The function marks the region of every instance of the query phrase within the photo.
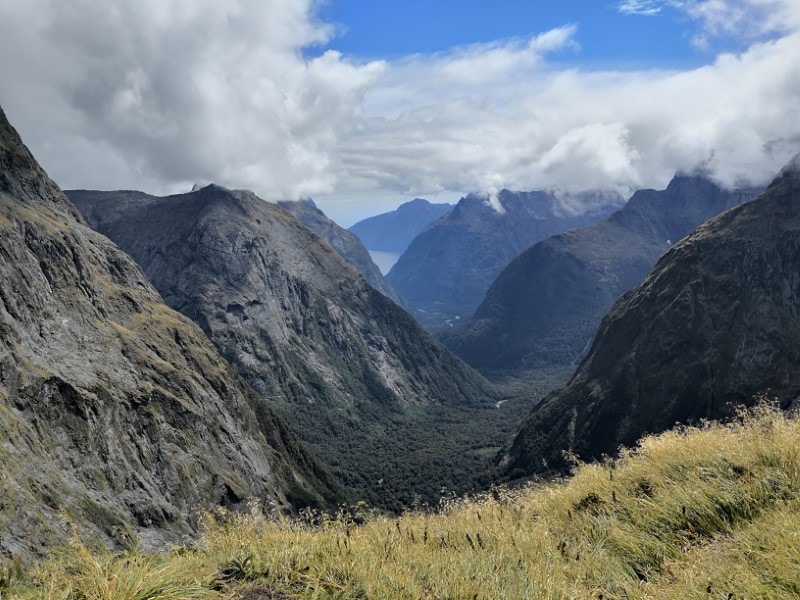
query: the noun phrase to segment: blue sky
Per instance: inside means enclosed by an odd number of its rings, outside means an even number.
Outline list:
[[[106,0],[102,2],[64,2],[60,0],[0,0],[0,104],[49,174],[64,188],[137,189],[157,194],[175,193],[209,181],[234,188],[249,188],[268,201],[311,197],[343,226],[416,197],[452,202],[469,192],[552,189],[568,199],[583,191],[602,190],[627,194],[642,187],[663,188],[676,171],[702,166],[723,185],[766,182],[800,147],[800,0],[464,0],[448,2],[440,0]]]
[[[321,8],[320,15],[324,20],[339,25],[339,32],[326,46],[363,59],[395,59],[409,54],[446,52],[453,47],[514,37],[526,38],[544,31],[570,24],[578,25],[580,50],[566,52],[558,57],[562,62],[595,68],[691,67],[711,62],[716,54],[692,46],[691,39],[697,27],[687,16],[669,6],[664,6],[658,15],[623,14],[613,0],[498,0],[491,2],[484,0],[408,0],[404,1],[328,0]],[[736,47],[736,39],[716,39],[716,49]]]

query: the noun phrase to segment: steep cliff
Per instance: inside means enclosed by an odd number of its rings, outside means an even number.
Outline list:
[[[310,200],[303,201],[284,201],[278,203],[281,207],[290,212],[303,224],[326,240],[340,255],[345,261],[356,269],[367,281],[371,285],[396,303],[401,304],[400,297],[389,282],[384,278],[379,268],[372,260],[362,241],[354,234],[338,225],[330,219]]]
[[[614,452],[619,444],[631,445],[645,433],[662,431],[676,423],[728,417],[737,406],[753,404],[755,395],[766,394],[787,407],[795,404],[800,393],[800,171],[800,156],[787,166],[762,195],[703,224],[666,253],[643,283],[625,294],[604,318],[589,353],[568,385],[535,408],[519,432],[503,462],[507,473],[519,475],[549,468],[564,467],[563,450],[573,451],[586,460]]]
[[[334,485],[262,399],[233,372],[196,325],[164,304],[139,267],[109,240],[86,226],[74,207],[38,165],[0,109],[0,411],[0,549],[24,554],[70,535],[61,511],[87,536],[120,543],[137,534],[145,545],[153,546],[194,532],[197,509],[244,503],[248,498],[281,506],[319,504],[336,494]]]
[[[428,460],[426,448],[442,423],[468,407],[492,407],[493,390],[484,379],[451,354],[417,324],[412,317],[371,286],[322,239],[281,208],[248,193],[211,185],[196,192],[161,198],[134,192],[69,192],[89,222],[124,248],[142,267],[168,304],[197,322],[222,353],[276,409],[352,491],[355,498],[393,506],[411,499],[412,490],[453,484],[446,473],[440,481],[419,462]],[[453,446],[440,458],[454,469],[463,461],[462,451]]]

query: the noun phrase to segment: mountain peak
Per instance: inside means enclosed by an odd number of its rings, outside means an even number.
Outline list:
[[[79,219],[79,215],[64,196],[62,192],[39,165],[23,142],[17,131],[9,122],[2,108],[0,106],[0,192],[4,192],[28,204],[48,204],[55,205],[66,211],[72,216]]]
[[[789,183],[793,186],[800,186],[800,153],[798,153],[782,168],[779,174],[776,178],[770,185],[770,187],[784,183]]]

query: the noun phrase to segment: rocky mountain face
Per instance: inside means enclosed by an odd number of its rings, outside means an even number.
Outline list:
[[[431,203],[424,199],[417,198],[399,206],[396,210],[370,217],[359,222],[349,228],[352,233],[358,236],[367,248],[374,251],[388,252],[401,254],[406,250],[414,238],[432,223],[452,210],[453,206],[448,203]]]
[[[305,226],[319,235],[333,247],[347,263],[354,267],[367,281],[371,285],[396,303],[401,304],[399,295],[383,276],[379,268],[372,260],[362,241],[354,234],[340,226],[330,219],[309,199],[301,201],[282,201],[277,204],[291,213]]]
[[[589,353],[566,388],[548,398],[534,410],[523,425],[504,460],[505,471],[514,476],[537,471],[564,466],[563,450],[573,451],[584,459],[597,459],[604,453],[613,453],[620,444],[633,445],[643,434],[665,430],[675,424],[730,416],[737,405],[753,405],[755,396],[762,393],[778,400],[783,407],[795,406],[800,388],[800,156],[787,166],[759,198],[734,208],[703,224],[664,255],[644,282],[624,295],[604,318]]]
[[[562,199],[546,192],[511,192],[503,189],[494,199],[475,193],[462,198],[454,209],[417,236],[386,277],[422,324],[432,331],[439,331],[473,315],[494,280],[506,265],[527,248],[546,237],[576,227],[587,225],[608,216],[622,202],[618,196],[584,195],[571,200],[582,207],[580,214],[567,210]]]
[[[702,174],[676,175],[665,191],[641,190],[636,192],[627,204],[604,221],[547,238],[526,250],[506,267],[491,286],[471,321],[462,326],[442,333],[441,338],[445,345],[471,365],[486,374],[519,374],[533,369],[578,363],[589,346],[602,318],[621,294],[641,282],[663,253],[703,222],[727,209],[754,198],[760,190],[752,188],[725,190]]]
[[[436,485],[438,475],[425,473],[429,440],[423,438],[456,412],[472,407],[494,407],[489,384],[432,338],[404,311],[373,288],[322,239],[281,208],[246,192],[235,192],[212,185],[194,192],[162,198],[135,192],[70,192],[70,196],[90,223],[125,249],[141,266],[168,304],[197,322],[222,353],[261,395],[269,400],[294,429],[336,473],[357,498],[385,505],[411,499],[406,484],[411,479]],[[461,450],[451,448],[434,458],[448,469],[461,460]]]
[[[260,397],[236,375],[194,323],[166,306],[138,266],[109,240],[86,225],[75,208],[38,165],[0,109],[0,437],[0,551],[25,555],[70,537],[69,519],[86,538],[121,543],[138,535],[145,546],[154,546],[193,533],[197,510],[218,505],[238,505],[251,498],[281,506],[323,504],[323,496],[333,501],[337,492],[330,479]]]

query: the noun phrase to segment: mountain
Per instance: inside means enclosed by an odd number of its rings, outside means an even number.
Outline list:
[[[252,498],[265,503],[321,506],[324,498],[335,499],[336,488],[262,399],[233,372],[196,325],[164,304],[139,267],[109,240],[86,226],[76,209],[38,165],[0,109],[0,436],[0,553],[26,554],[69,539],[72,522],[83,536],[111,543],[138,535],[145,547],[175,541],[197,529],[196,510],[239,505]]]
[[[211,185],[195,192],[160,198],[137,192],[68,192],[89,223],[115,241],[138,262],[168,304],[198,323],[215,345],[261,395],[265,397],[353,493],[352,497],[394,508],[413,501],[413,489],[436,490],[458,478],[453,473],[464,465],[464,449],[454,445],[432,455],[431,448],[445,444],[438,429],[457,418],[478,424],[482,421],[469,410],[495,410],[492,386],[428,335],[406,312],[373,288],[324,241],[283,209],[252,194]]]
[[[618,196],[587,194],[569,199],[584,212],[572,213],[563,199],[547,192],[511,192],[503,189],[495,198],[473,193],[461,199],[455,208],[418,235],[387,275],[404,302],[423,325],[433,332],[452,325],[456,320],[470,318],[483,299],[492,282],[507,264],[528,247],[546,237],[576,227],[587,225],[608,216],[621,200]]]
[[[363,220],[350,227],[349,231],[358,236],[369,250],[402,254],[416,236],[432,223],[452,210],[453,206],[448,203],[433,204],[424,199],[417,198],[399,206],[396,210],[370,217]]]
[[[517,475],[543,469],[542,459],[553,469],[564,465],[563,450],[571,450],[584,459],[597,459],[604,453],[613,453],[620,444],[631,445],[645,433],[663,431],[674,424],[729,417],[738,405],[751,405],[759,393],[777,399],[783,407],[794,405],[800,391],[800,223],[800,156],[794,159],[759,198],[731,209],[699,227],[665,254],[644,282],[624,295],[604,318],[588,354],[567,387],[547,399],[527,418],[504,461],[506,471]]]
[[[340,255],[344,260],[362,274],[368,283],[398,304],[402,304],[400,298],[394,289],[383,276],[379,268],[372,260],[362,241],[354,234],[338,225],[330,219],[314,204],[311,199],[300,201],[282,201],[277,204],[291,213],[303,224],[326,240]]]
[[[703,222],[727,209],[754,198],[761,190],[752,188],[725,190],[701,173],[676,175],[665,190],[641,190],[636,192],[627,204],[604,221],[547,238],[523,252],[504,269],[492,285],[471,321],[460,327],[444,332],[441,337],[446,346],[470,364],[484,373],[515,374],[543,367],[576,363],[587,349],[603,316],[622,293],[641,282],[665,251]]]

